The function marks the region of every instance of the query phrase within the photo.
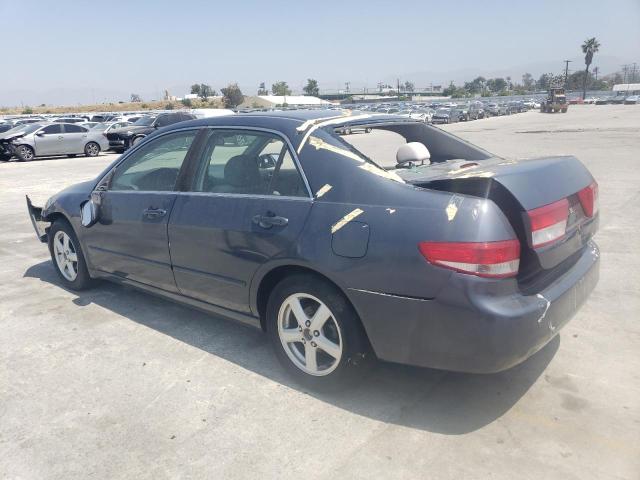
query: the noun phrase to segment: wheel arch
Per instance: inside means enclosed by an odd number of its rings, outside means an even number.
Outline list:
[[[297,274],[305,274],[315,276],[323,280],[332,285],[342,293],[357,315],[361,325],[366,334],[360,315],[345,289],[337,282],[328,276],[308,266],[299,264],[289,263],[274,266],[263,274],[256,282],[255,292],[252,296],[252,310],[258,314],[260,321],[261,328],[266,332],[266,314],[267,304],[270,294],[278,283],[286,277]]]

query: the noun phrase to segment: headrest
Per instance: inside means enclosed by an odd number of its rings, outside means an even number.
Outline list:
[[[239,187],[256,186],[260,184],[261,179],[258,166],[256,160],[252,157],[244,155],[238,155],[230,159],[225,166],[224,173],[225,182],[235,187]]]
[[[430,153],[426,146],[419,142],[409,142],[398,149],[396,156],[396,160],[398,164],[402,164],[410,162],[430,164]]]

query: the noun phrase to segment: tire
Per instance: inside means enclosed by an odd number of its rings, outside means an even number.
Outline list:
[[[100,146],[95,142],[88,142],[85,146],[84,150],[87,157],[94,157],[99,155],[100,151]]]
[[[319,277],[307,274],[297,274],[286,278],[276,285],[269,297],[266,314],[267,333],[279,361],[298,383],[316,390],[334,390],[347,385],[357,380],[371,363],[370,347],[358,316],[344,295],[333,285]],[[313,315],[322,307],[327,314],[320,328],[314,330]],[[298,321],[298,316],[304,316],[303,320]],[[322,349],[322,345],[327,345],[327,350]]]
[[[365,129],[365,133],[370,133],[372,129],[368,127],[366,128]]]
[[[15,148],[15,154],[20,161],[30,161],[35,158],[35,154],[34,150],[31,146],[27,145],[21,145]]]
[[[62,283],[66,288],[77,291],[84,290],[91,287],[93,282],[88,272],[84,255],[81,246],[73,229],[69,223],[64,219],[58,219],[53,224],[48,233],[48,243],[51,256],[54,267]],[[75,262],[73,259],[75,254]]]
[[[141,136],[138,136],[131,139],[130,146],[133,147],[137,145],[139,143],[145,138]]]

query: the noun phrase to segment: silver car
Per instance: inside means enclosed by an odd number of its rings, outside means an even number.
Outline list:
[[[93,131],[79,125],[70,123],[42,123],[33,124],[31,128],[24,130],[23,134],[11,140],[14,153],[21,161],[29,161],[36,157],[60,155],[66,155],[70,157],[80,154],[92,157],[96,156],[102,151],[108,149],[108,140],[99,131]]]

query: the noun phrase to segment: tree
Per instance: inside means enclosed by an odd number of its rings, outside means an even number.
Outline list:
[[[140,96],[140,95],[133,93],[130,96],[130,102],[135,103],[141,102],[142,100]]]
[[[529,91],[532,90],[535,85],[535,81],[530,73],[524,73],[522,77],[522,82],[524,89]]]
[[[268,93],[267,89],[265,87],[265,82],[261,82],[258,90],[257,95],[262,96],[267,95]]]
[[[272,85],[272,94],[282,96],[291,95],[291,91],[288,86],[287,82],[283,81],[279,81],[273,84]]]
[[[223,97],[223,102],[226,108],[235,108],[239,105],[244,101],[244,96],[239,88],[237,83],[233,83],[222,89],[221,90]]]
[[[589,74],[589,68],[592,62],[594,54],[599,50],[600,45],[596,38],[592,37],[585,40],[581,47],[582,51],[585,55],[585,65],[586,65],[584,78],[583,89],[583,100],[585,99],[586,95],[587,78]]]
[[[199,84],[195,84],[191,86],[191,94],[195,94],[199,96],[200,94],[201,89],[201,85]]]
[[[307,79],[307,84],[303,89],[306,94],[310,96],[318,96],[319,94],[319,89],[317,80],[313,79]]]
[[[404,86],[404,90],[407,92],[413,92],[415,89],[415,87],[413,83],[409,81],[405,81]]]

